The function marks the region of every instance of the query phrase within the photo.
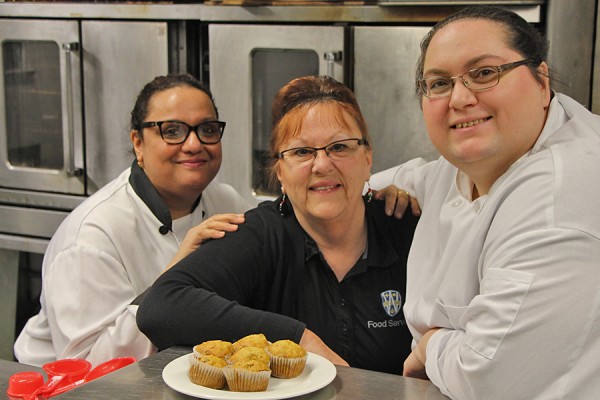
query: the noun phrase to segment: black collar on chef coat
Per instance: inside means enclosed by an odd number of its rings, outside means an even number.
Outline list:
[[[131,173],[129,179],[130,184],[135,192],[142,200],[146,204],[150,210],[160,222],[162,224],[159,228],[159,233],[165,235],[170,231],[172,231],[172,220],[170,212],[165,203],[147,176],[142,168],[138,165],[136,160],[134,160],[131,167]],[[201,201],[201,192],[192,207],[192,213]]]

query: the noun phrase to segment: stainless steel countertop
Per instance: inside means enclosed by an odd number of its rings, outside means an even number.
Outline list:
[[[481,3],[482,1],[431,1],[424,0],[418,1],[390,0],[381,2],[377,5],[340,5],[332,1],[332,5],[246,6],[193,4],[135,3],[92,3],[74,2],[68,3],[46,2],[0,2],[0,17],[92,19],[130,19],[153,20],[200,20],[210,22],[277,22],[312,23],[325,22],[388,23],[392,22],[415,23],[432,23],[457,10],[460,5]],[[545,0],[499,0],[494,3],[507,6],[530,22],[537,23],[541,20],[541,5],[545,4]],[[488,0],[484,3],[491,3],[495,0]]]
[[[191,348],[183,347],[175,347],[164,351],[114,372],[56,397],[56,399],[92,399],[97,400],[112,399],[191,399],[192,397],[179,393],[167,386],[162,379],[162,370],[171,361],[190,352]],[[337,367],[337,375],[332,383],[318,391],[294,399],[330,400],[334,399],[353,400],[379,400],[386,399],[407,400],[443,400],[448,398],[440,393],[434,385],[427,381],[347,367]]]

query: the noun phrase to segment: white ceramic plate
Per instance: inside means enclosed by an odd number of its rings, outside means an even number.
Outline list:
[[[336,368],[330,361],[316,354],[308,353],[307,364],[302,374],[296,378],[288,379],[282,379],[271,377],[267,390],[262,392],[232,392],[226,389],[216,390],[192,383],[188,376],[190,353],[171,361],[164,369],[162,375],[164,382],[173,389],[184,394],[199,398],[217,400],[230,400],[243,399],[270,400],[285,399],[298,396],[316,391],[328,385],[336,377]]]

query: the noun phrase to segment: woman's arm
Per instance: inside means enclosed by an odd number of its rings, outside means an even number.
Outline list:
[[[455,399],[478,399],[499,396],[506,398],[559,398],[564,385],[574,387],[576,379],[583,379],[595,366],[600,355],[597,336],[600,329],[599,311],[600,306],[598,261],[600,257],[600,239],[581,231],[561,228],[552,228],[504,237],[503,241],[482,255],[485,265],[482,272],[479,294],[461,311],[445,305],[445,311],[454,313],[452,319],[456,329],[443,328],[426,338],[426,358],[425,362],[428,378],[446,394]]]
[[[299,342],[304,330],[304,324],[291,318],[261,309],[277,309],[277,305],[266,303],[276,275],[275,259],[285,253],[285,249],[275,245],[264,236],[270,228],[268,222],[247,216],[246,221],[235,233],[228,234],[222,239],[206,243],[161,276],[146,294],[138,310],[137,321],[141,330],[160,348],[176,345],[194,345],[206,340],[216,339],[233,340],[251,333],[264,333],[270,340],[289,339]]]

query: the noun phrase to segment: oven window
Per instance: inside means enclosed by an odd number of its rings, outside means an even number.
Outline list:
[[[2,43],[3,69],[5,92],[6,138],[6,146],[8,150],[8,161],[12,166],[51,169],[59,170],[63,168],[63,136],[61,99],[60,50],[57,43],[49,41],[6,41]]]
[[[252,63],[252,179],[253,190],[257,198],[277,196],[280,192],[279,185],[270,183],[266,171],[269,160],[269,144],[271,129],[271,104],[274,96],[278,90],[292,79],[300,76],[315,75],[319,74],[319,56],[314,50],[266,49],[256,49],[251,53]]]

